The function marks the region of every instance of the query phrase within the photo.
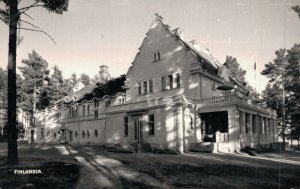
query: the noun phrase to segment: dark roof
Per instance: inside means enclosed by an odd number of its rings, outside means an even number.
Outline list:
[[[106,84],[101,84],[94,88],[91,92],[87,93],[85,93],[83,97],[79,100],[78,101],[80,102],[84,100],[91,100],[94,98],[101,98],[105,96],[105,95],[112,96],[113,96],[120,92],[125,92],[127,91],[123,88],[126,77],[125,75],[121,75],[120,77],[113,79],[109,80]]]
[[[91,100],[94,98],[101,98],[105,96],[105,95],[112,96],[118,93],[119,92],[125,92],[125,89],[122,88],[126,79],[126,75],[121,75],[120,77],[113,79],[109,80],[106,84],[99,84],[99,83],[86,86],[79,90],[70,94],[63,98],[55,102],[55,104],[68,104],[79,103],[83,101],[84,100]],[[73,101],[73,98],[75,94],[76,100],[77,101]],[[69,102],[65,102],[65,98],[67,98]]]

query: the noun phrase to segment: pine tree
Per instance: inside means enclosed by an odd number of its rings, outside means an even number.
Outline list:
[[[16,67],[17,45],[22,37],[17,35],[17,30],[26,30],[44,33],[54,41],[47,33],[40,29],[29,21],[21,18],[25,14],[27,17],[32,19],[28,12],[30,9],[37,7],[44,7],[47,11],[56,13],[61,14],[67,10],[68,6],[68,0],[41,0],[27,1],[27,3],[31,3],[20,8],[19,7],[21,0],[2,0],[0,3],[3,3],[4,8],[0,7],[0,18],[3,22],[9,26],[8,63],[8,129],[9,127],[8,136],[8,141],[7,164],[18,164],[17,134],[16,111],[16,89],[17,81],[16,71]],[[28,26],[28,27],[22,25],[24,24]]]

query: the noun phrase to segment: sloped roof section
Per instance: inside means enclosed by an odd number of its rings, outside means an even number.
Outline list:
[[[95,87],[91,92],[87,93],[84,94],[83,98],[82,98],[77,102],[81,102],[83,100],[91,100],[94,98],[102,98],[106,95],[111,96],[113,96],[120,92],[123,93],[127,92],[126,91],[123,87],[125,83],[126,77],[125,75],[121,75],[120,77],[113,79],[109,80],[106,84],[100,85]]]

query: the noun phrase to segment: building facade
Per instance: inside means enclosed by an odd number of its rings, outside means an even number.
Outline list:
[[[249,97],[244,84],[236,78],[207,51],[201,51],[198,43],[194,40],[187,43],[184,39],[182,30],[178,28],[171,30],[169,26],[164,24],[161,16],[157,15],[151,25],[133,62],[126,75],[115,79],[105,79],[97,85],[91,85],[78,90],[59,101],[55,105],[36,115],[37,121],[35,127],[30,128],[31,143],[40,143],[44,142],[55,143],[114,145],[147,145],[152,149],[165,149],[176,150],[181,152],[206,148],[216,151],[229,152],[238,151],[244,147],[270,146],[278,141],[277,131],[276,112],[257,103]],[[103,66],[100,71],[103,75]],[[109,75],[105,66],[106,75]]]

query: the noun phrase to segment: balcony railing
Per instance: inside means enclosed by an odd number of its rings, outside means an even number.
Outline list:
[[[201,99],[194,99],[186,97],[187,102],[198,105],[201,107],[208,106],[212,106],[220,104],[234,103],[238,103],[246,105],[268,113],[275,114],[276,112],[276,111],[256,103],[252,100],[247,98],[243,98],[235,95],[229,95],[225,96],[221,96],[209,98]]]
[[[151,107],[158,106],[175,103],[180,102],[182,102],[182,96],[180,95],[176,95],[176,96],[161,98],[159,98],[148,100],[137,102],[119,105],[107,107],[106,110],[108,112],[115,112],[129,110],[134,110],[141,109],[147,107]]]

